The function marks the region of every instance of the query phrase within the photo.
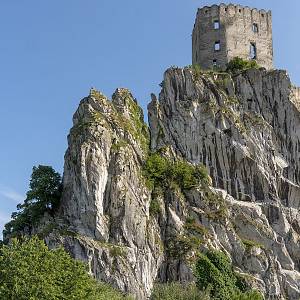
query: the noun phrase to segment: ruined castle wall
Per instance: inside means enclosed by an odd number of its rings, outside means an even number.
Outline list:
[[[271,12],[267,12],[264,10],[251,9],[248,7],[244,7],[237,5],[228,5],[226,12],[224,8],[220,10],[220,18],[226,29],[227,53],[227,59],[230,60],[235,57],[240,57],[244,59],[250,59],[250,46],[252,42],[256,47],[257,56],[256,60],[258,64],[268,69],[273,68],[273,53],[272,30],[272,19]],[[253,24],[257,25],[258,32],[253,32]]]
[[[225,67],[228,62],[233,58],[237,56],[246,59],[250,59],[250,47],[251,43],[256,46],[257,60],[258,64],[268,69],[273,68],[273,52],[272,29],[272,16],[270,11],[260,10],[230,4],[230,5],[222,4],[218,6],[216,5],[209,7],[204,7],[198,10],[193,32],[193,64],[198,64],[204,68],[212,68],[215,59],[218,66]],[[220,29],[214,29],[214,23],[217,19],[220,23]],[[215,46],[216,41],[220,41],[220,51],[215,51]],[[253,32],[253,24],[257,25],[258,32]]]
[[[214,29],[214,21],[219,20],[220,16],[219,11],[219,6],[215,5],[211,7],[204,7],[198,10],[193,32],[193,64],[198,64],[202,67],[206,69],[213,67],[213,59],[217,60],[217,63],[220,64],[227,61],[226,45],[225,30],[224,25],[220,23],[220,29]],[[215,51],[214,46],[216,41],[220,41],[220,51]]]
[[[295,106],[296,106],[299,111],[300,111],[300,87],[293,87],[292,89],[293,93],[293,96],[292,94],[291,100]]]

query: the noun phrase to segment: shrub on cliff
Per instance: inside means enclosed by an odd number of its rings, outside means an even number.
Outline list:
[[[62,189],[61,176],[52,167],[39,165],[38,167],[33,167],[33,170],[29,186],[30,188],[26,196],[24,203],[17,206],[18,211],[12,214],[12,220],[5,225],[4,236],[17,234],[25,228],[30,227],[37,222],[44,215],[45,211],[52,215],[58,206],[61,196]]]
[[[158,153],[153,153],[149,155],[149,156],[144,166],[144,174],[150,187],[157,186],[165,187],[170,186],[170,182],[175,182],[180,188],[184,190],[188,190],[198,186],[202,184],[206,185],[210,185],[210,178],[208,174],[207,169],[201,164],[195,166],[183,160],[173,161],[162,156]]]
[[[236,73],[239,71],[242,71],[248,69],[255,68],[259,68],[259,66],[255,60],[245,60],[239,57],[235,57],[227,64],[227,68],[226,70],[227,72]]]
[[[22,242],[16,239],[13,240],[11,244],[3,246],[0,250],[0,299],[5,300],[38,300],[42,299],[53,300],[85,299],[86,300],[101,300],[108,299],[113,300],[128,299],[106,284],[96,282],[87,272],[85,266],[80,262],[71,258],[63,249],[49,250],[45,244],[36,237],[31,239],[27,239]]]
[[[233,267],[229,259],[223,252],[213,250],[206,253],[200,255],[196,265],[196,271],[197,285],[200,290],[208,289],[209,288],[212,299],[225,300],[264,300],[263,296],[258,291],[252,290],[246,290],[246,286],[242,286],[240,283],[240,279],[236,273],[234,272]]]
[[[195,284],[182,284],[178,282],[170,282],[172,283],[161,284],[157,284],[155,285],[150,299],[153,300],[175,300],[173,299],[180,300],[209,300],[211,299],[208,294],[208,293],[200,291],[199,290],[196,286]]]

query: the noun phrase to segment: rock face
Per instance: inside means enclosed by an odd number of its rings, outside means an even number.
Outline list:
[[[46,240],[52,248],[61,243],[75,257],[86,261],[95,277],[111,283],[122,290],[136,295],[136,299],[146,299],[150,294],[154,282],[174,280],[189,281],[194,280],[192,269],[197,251],[204,251],[210,247],[222,250],[230,256],[237,272],[245,276],[249,285],[264,291],[267,299],[298,299],[300,295],[300,226],[299,222],[300,180],[300,114],[293,102],[293,89],[285,71],[248,70],[234,76],[224,73],[200,72],[191,68],[171,68],[165,73],[159,100],[153,95],[149,107],[150,138],[141,110],[128,89],[117,89],[111,101],[93,89],[89,96],[82,100],[73,118],[74,125],[68,138],[69,145],[65,158],[63,200],[56,220],[60,220],[59,229],[47,234]],[[148,154],[149,140],[151,150],[169,158],[174,161],[183,160],[195,165],[201,163],[207,167],[212,181],[212,187],[196,187],[186,190],[172,184],[159,193],[149,188],[143,174],[143,167]],[[153,202],[159,207],[154,211]]]
[[[141,299],[149,293],[155,279],[162,256],[162,252],[155,242],[159,236],[159,229],[156,221],[149,218],[149,207],[151,192],[144,186],[144,180],[141,175],[141,165],[148,147],[149,134],[148,127],[144,124],[142,111],[127,89],[118,89],[113,96],[112,103],[101,94],[92,90],[90,96],[83,99],[73,119],[74,125],[69,136],[69,147],[65,157],[64,182],[64,192],[62,201],[61,214],[68,223],[68,230],[75,232],[77,236],[64,238],[63,242],[65,246],[75,257],[89,262],[91,272],[98,278],[111,283],[123,290],[133,292]]]

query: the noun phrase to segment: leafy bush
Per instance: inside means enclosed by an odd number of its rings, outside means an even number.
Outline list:
[[[253,290],[243,293],[237,293],[233,295],[231,299],[234,300],[264,300],[264,299],[263,295],[259,292],[255,290]]]
[[[168,239],[166,250],[168,257],[170,257],[174,259],[185,259],[186,256],[189,252],[198,250],[202,242],[203,241],[199,238],[193,235],[180,235],[173,237],[169,240]]]
[[[210,298],[208,294],[209,293],[199,291],[196,286],[195,284],[182,284],[178,282],[171,282],[173,283],[159,284],[155,285],[150,299],[153,300],[201,300],[209,300]]]
[[[26,239],[22,242],[14,239],[10,245],[4,245],[0,250],[0,299],[5,300],[15,299],[22,300],[38,300],[42,299],[53,300],[62,299],[67,300],[76,299],[97,300],[112,299],[110,300],[128,299],[106,284],[99,283],[88,274],[85,267],[82,263],[71,258],[63,249],[49,250],[46,245],[35,236],[31,239]]]
[[[160,213],[161,209],[159,201],[155,199],[152,199],[150,203],[150,205],[149,209],[150,215],[154,216]]]
[[[194,166],[187,162],[182,160],[174,162],[164,157],[157,153],[152,153],[154,154],[150,154],[144,166],[144,174],[150,187],[157,186],[166,187],[170,186],[170,182],[174,182],[182,189],[188,190],[200,185],[208,185],[210,182],[210,178],[206,169],[203,165],[199,164],[200,165]]]
[[[237,300],[246,300],[251,299],[262,300],[263,296],[258,292],[254,290],[246,291],[245,293],[246,287],[245,282],[242,281],[239,275],[234,272],[233,268],[229,259],[222,251],[208,251],[206,255],[202,254],[200,255],[196,265],[196,269],[197,285],[200,290],[206,289],[210,287],[210,292],[213,299],[228,300],[236,299]]]
[[[224,275],[210,260],[206,255],[201,254],[198,261],[196,265],[196,269],[197,285],[200,290],[206,289],[210,287],[211,289],[211,296],[215,299],[230,300],[234,292],[234,286],[231,281],[227,281]]]
[[[23,204],[18,204],[17,206],[18,212],[14,212],[12,215],[12,220],[5,225],[4,236],[17,234],[25,228],[30,227],[37,222],[44,214],[46,212],[53,214],[58,207],[61,196],[62,189],[61,176],[52,167],[39,165],[38,167],[33,167],[33,171],[31,176],[30,185],[29,184],[30,189],[27,193],[26,198]]]
[[[255,68],[259,68],[259,66],[255,60],[243,60],[243,59],[239,57],[234,57],[227,65],[227,72],[235,73],[239,71],[242,71],[248,69]]]

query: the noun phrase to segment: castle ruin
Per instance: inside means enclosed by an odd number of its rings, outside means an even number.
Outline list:
[[[224,69],[229,61],[235,57],[238,57],[249,60],[256,60],[259,65],[268,69],[273,69],[273,52],[272,29],[272,18],[271,11],[259,10],[232,4],[227,5],[221,4],[208,7],[208,6],[198,9],[197,15],[193,31],[192,42],[192,64],[198,64],[205,69],[209,69],[217,66]]]

